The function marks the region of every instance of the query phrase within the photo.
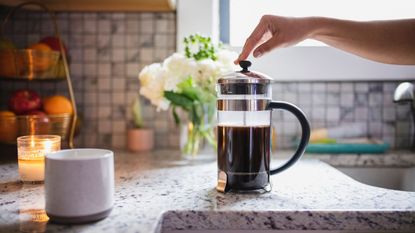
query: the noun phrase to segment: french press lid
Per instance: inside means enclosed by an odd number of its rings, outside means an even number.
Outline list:
[[[252,63],[248,60],[244,60],[239,62],[240,67],[241,66],[242,70],[230,73],[225,75],[218,80],[219,90],[221,95],[247,95],[264,94],[268,93],[269,85],[272,79],[266,75],[259,72],[248,70]]]

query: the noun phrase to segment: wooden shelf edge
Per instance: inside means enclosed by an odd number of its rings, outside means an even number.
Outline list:
[[[65,77],[61,77],[45,78],[30,78],[16,77],[12,77],[0,76],[0,80],[11,81],[33,81],[38,82],[36,81],[43,82],[48,82],[61,81],[65,80]]]
[[[104,12],[174,12],[176,9],[176,0],[103,0],[99,1],[95,0],[70,0],[66,1],[46,0],[40,0],[38,1],[46,5],[50,10],[55,11],[66,11],[89,12],[93,11]],[[26,1],[18,0],[0,0],[0,5],[15,6]],[[30,9],[38,10],[37,8],[27,7]]]

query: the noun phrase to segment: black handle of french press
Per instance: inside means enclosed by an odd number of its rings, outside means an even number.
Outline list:
[[[270,175],[276,174],[285,170],[290,167],[300,159],[304,152],[309,141],[310,135],[310,125],[308,120],[302,110],[296,106],[290,103],[281,101],[271,101],[268,105],[268,109],[281,109],[286,110],[292,113],[299,121],[302,129],[302,133],[300,142],[297,149],[292,157],[286,162],[279,167],[275,169],[270,170]]]

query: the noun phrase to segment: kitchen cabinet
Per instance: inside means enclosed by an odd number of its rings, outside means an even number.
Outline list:
[[[130,12],[143,11],[164,12],[171,11],[175,11],[176,7],[176,0],[40,0],[38,1],[48,6],[51,10],[56,11],[110,11],[112,12],[117,11]],[[21,0],[0,0],[0,4],[10,6],[14,6],[23,2],[25,2]]]

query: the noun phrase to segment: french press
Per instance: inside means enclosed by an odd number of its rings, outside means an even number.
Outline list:
[[[241,61],[240,64],[243,70],[228,74],[220,78],[217,83],[217,107],[218,111],[217,140],[218,149],[217,153],[218,159],[218,177],[217,190],[221,192],[234,191],[238,192],[242,191],[270,191],[271,187],[270,182],[270,175],[276,174],[285,170],[294,164],[303,154],[308,143],[310,135],[310,125],[304,113],[297,107],[291,103],[272,100],[272,91],[271,78],[261,73],[248,70],[251,65],[250,61]],[[271,118],[273,109],[281,109],[286,110],[294,114],[301,124],[302,133],[298,148],[290,159],[276,169],[270,169],[271,139]]]

